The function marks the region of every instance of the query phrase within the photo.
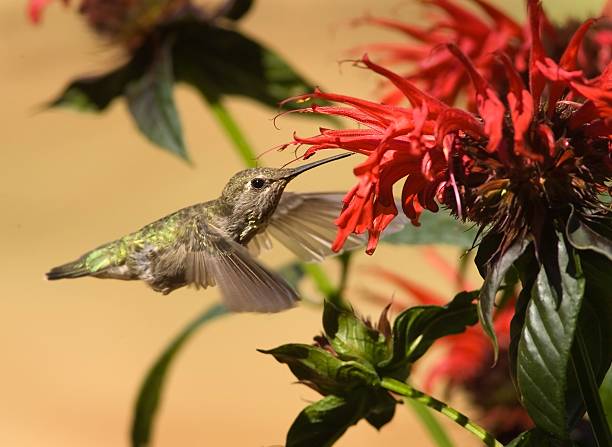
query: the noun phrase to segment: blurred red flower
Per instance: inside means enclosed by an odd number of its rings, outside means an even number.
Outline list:
[[[578,55],[585,35],[595,21],[589,20],[578,28],[557,61],[547,55],[541,36],[545,20],[539,1],[529,0],[526,42],[530,42],[527,59],[527,85],[515,65],[516,55],[499,52],[490,58],[503,73],[506,87],[501,92],[491,79],[493,71],[480,72],[469,57],[454,43],[444,47],[463,69],[473,85],[476,114],[450,105],[417,87],[413,82],[373,62],[366,56],[356,63],[381,75],[391,82],[411,104],[410,108],[318,91],[295,100],[319,99],[342,104],[338,106],[321,106],[314,104],[301,111],[348,118],[358,123],[360,128],[346,130],[320,129],[320,134],[310,137],[295,136],[290,145],[309,145],[305,158],[322,149],[340,148],[366,155],[367,159],[353,170],[359,181],[344,197],[344,209],[336,222],[339,230],[333,249],[338,250],[351,233],[369,232],[368,254],[374,251],[381,233],[398,213],[392,194],[393,185],[405,177],[401,200],[403,211],[417,226],[420,214],[426,209],[435,212],[441,204],[450,209],[458,218],[471,221],[503,238],[498,252],[503,252],[516,240],[530,235],[539,243],[545,225],[570,204],[580,214],[594,214],[608,209],[600,194],[610,194],[606,184],[612,177],[612,65],[608,59],[602,73],[590,77],[580,68]]]
[[[356,21],[357,24],[371,24],[398,31],[411,39],[406,43],[379,43],[366,45],[361,49],[381,56],[381,62],[387,64],[408,63],[413,67],[403,76],[416,83],[427,92],[448,104],[453,104],[463,90],[470,87],[470,81],[461,62],[443,47],[452,42],[470,59],[484,77],[491,80],[496,79],[502,74],[499,66],[495,60],[495,53],[505,52],[520,72],[526,68],[528,61],[528,47],[526,43],[526,29],[514,20],[484,0],[472,0],[484,13],[483,17],[471,12],[454,0],[431,0],[426,3],[428,7],[438,7],[437,14],[430,10],[424,26],[414,25],[393,19],[368,16]],[[384,98],[383,102],[397,104],[404,99],[399,91],[394,91]]]
[[[157,0],[153,1],[137,0],[80,0],[79,12],[85,17],[90,27],[98,33],[114,42],[120,42],[130,49],[136,48],[148,32],[157,25],[177,16],[183,11],[190,10],[191,0]],[[27,10],[30,20],[34,23],[40,22],[44,9],[54,0],[29,0]],[[71,0],[62,0],[65,6],[69,4]]]
[[[507,82],[502,68],[496,59],[496,54],[503,53],[507,55],[515,69],[526,79],[529,63],[529,51],[531,39],[531,27],[519,23],[486,0],[471,0],[482,13],[478,15],[468,9],[456,0],[430,0],[425,2],[427,9],[426,26],[415,25],[388,18],[369,16],[356,20],[355,24],[369,24],[397,31],[408,38],[407,42],[381,42],[363,46],[358,49],[376,55],[382,64],[407,64],[411,67],[402,75],[432,95],[450,105],[467,93],[469,110],[476,110],[474,102],[474,89],[460,61],[446,48],[446,44],[453,43],[468,57],[477,69],[494,87],[497,92],[507,92]],[[601,72],[609,58],[612,45],[612,23],[609,3],[602,13],[602,17],[584,38],[585,42],[578,55],[582,68],[586,73]],[[541,19],[543,30],[541,36],[543,44],[549,54],[555,59],[561,56],[571,37],[580,24],[572,19],[562,26],[555,26],[542,12]],[[383,99],[384,103],[399,104],[403,99],[402,93],[393,88]]]

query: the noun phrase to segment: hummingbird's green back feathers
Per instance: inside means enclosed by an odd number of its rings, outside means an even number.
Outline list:
[[[140,230],[115,241],[103,245],[86,253],[74,261],[51,269],[47,274],[47,279],[52,280],[68,278],[76,278],[86,276],[94,276],[102,278],[134,279],[138,277],[129,264],[138,253],[147,247],[154,246],[160,250],[174,242],[181,217],[185,214],[191,214],[197,212],[193,206],[179,211],[163,218],[144,227]]]
[[[101,246],[85,254],[75,261],[53,268],[46,274],[47,279],[52,280],[68,278],[75,278],[92,275],[100,275],[111,267],[122,265],[125,260],[127,252],[125,246],[120,239],[114,242]]]

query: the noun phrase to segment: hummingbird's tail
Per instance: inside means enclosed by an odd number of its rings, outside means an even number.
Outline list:
[[[78,259],[78,260],[53,268],[45,274],[48,280],[55,280],[67,278],[76,278],[86,276],[90,274],[90,271],[86,268],[85,263],[83,258]]]

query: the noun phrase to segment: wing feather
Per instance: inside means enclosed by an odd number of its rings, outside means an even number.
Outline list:
[[[207,223],[197,215],[185,227],[184,233],[173,249],[160,259],[157,268],[177,274],[183,273],[185,285],[193,285],[197,288],[218,285],[225,304],[230,310],[238,312],[276,312],[293,307],[298,299],[296,292],[277,274],[268,270],[254,259],[245,248],[227,237],[220,231]],[[181,266],[179,271],[177,266]]]
[[[270,221],[265,233],[267,233],[286,247],[302,260],[320,262],[327,256],[336,255],[330,248],[338,232],[334,222],[342,210],[343,193],[308,193],[302,194],[285,192],[281,198],[276,210]],[[350,235],[342,250],[353,250],[365,244],[365,237],[361,235]]]

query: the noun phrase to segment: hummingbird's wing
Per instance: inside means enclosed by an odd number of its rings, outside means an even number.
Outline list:
[[[226,237],[217,229],[209,224],[202,218],[195,216],[186,225],[177,243],[159,260],[157,268],[170,271],[173,267],[178,274],[181,269],[187,284],[205,288],[216,285],[220,287],[225,306],[232,311],[241,312],[277,312],[294,306],[298,298],[296,292],[277,274],[268,270],[251,257],[246,248]]]
[[[304,261],[320,261],[328,256],[336,254],[330,249],[337,233],[337,228],[334,221],[339,216],[343,206],[343,193],[298,193],[284,192],[265,232],[261,233],[249,244],[251,250],[256,246],[267,246],[266,240],[268,235],[276,239]],[[349,251],[365,245],[365,236],[352,234],[346,242],[342,250]]]

